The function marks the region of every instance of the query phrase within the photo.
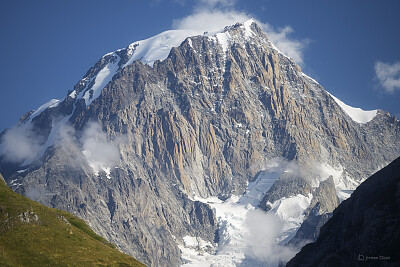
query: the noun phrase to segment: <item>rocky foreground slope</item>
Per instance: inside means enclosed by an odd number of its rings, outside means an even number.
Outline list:
[[[325,225],[321,229],[320,234],[316,242],[307,245],[285,266],[398,266],[400,262],[400,160],[399,157],[386,167],[374,174],[364,182],[355,190],[350,198],[342,202]]]
[[[321,207],[320,214],[331,212],[338,203],[337,198],[344,199],[364,179],[400,154],[400,123],[383,110],[369,112],[361,122],[353,116],[318,83],[304,74],[296,64],[273,46],[257,24],[251,21],[227,27],[220,32],[199,34],[185,31],[169,31],[103,56],[61,101],[54,100],[22,117],[18,125],[1,134],[1,160],[0,169],[5,175],[7,182],[14,190],[46,205],[71,212],[87,221],[96,232],[148,265],[157,266],[176,266],[191,260],[182,256],[183,248],[189,246],[195,250],[215,255],[223,251],[222,242],[229,243],[231,239],[225,236],[224,225],[233,226],[227,221],[230,216],[216,215],[215,205],[205,199],[216,197],[230,205],[233,196],[249,192],[258,192],[242,216],[233,218],[246,218],[247,210],[261,208],[280,217],[285,226],[279,236],[280,242],[285,243],[291,239],[303,221],[316,206]],[[244,260],[248,246],[239,245],[238,262]],[[253,183],[266,185],[249,191]],[[18,154],[13,148],[17,145],[21,147]],[[196,246],[185,241],[195,239]]]

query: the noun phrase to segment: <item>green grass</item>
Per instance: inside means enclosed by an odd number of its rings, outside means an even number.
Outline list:
[[[94,233],[84,221],[64,211],[59,210],[46,207],[14,192],[3,183],[0,178],[0,265],[3,266],[145,266],[133,258],[118,251],[113,244]],[[30,222],[22,221],[20,217],[25,212],[29,212]],[[40,218],[36,221],[34,219],[34,214]]]

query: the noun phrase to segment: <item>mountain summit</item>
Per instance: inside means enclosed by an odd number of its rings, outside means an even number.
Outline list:
[[[230,265],[264,263],[290,259],[291,253],[254,253],[254,224],[250,221],[261,208],[281,222],[269,245],[275,248],[275,236],[282,245],[290,240],[311,211],[321,214],[329,213],[367,177],[400,154],[400,123],[383,110],[367,112],[350,107],[331,95],[317,82],[303,73],[297,65],[274,46],[256,23],[250,20],[230,26],[218,32],[200,34],[190,31],[168,31],[103,56],[61,101],[53,100],[21,118],[19,124],[1,134],[1,172],[5,174],[6,181],[14,190],[48,206],[66,210],[88,221],[95,231],[141,261],[152,266],[173,266],[198,262]],[[263,241],[271,239],[269,233]]]

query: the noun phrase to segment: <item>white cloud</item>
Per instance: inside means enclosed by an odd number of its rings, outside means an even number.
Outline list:
[[[0,154],[4,157],[4,159],[10,162],[22,162],[27,160],[31,160],[35,158],[39,152],[41,148],[39,143],[37,142],[37,138],[32,129],[31,125],[22,125],[21,127],[17,126],[10,129],[4,134],[1,140],[0,150]]]
[[[172,25],[174,29],[188,29],[195,30],[201,33],[206,31],[211,32],[220,30],[227,26],[233,25],[238,22],[243,22],[249,19],[253,19],[263,30],[267,35],[270,40],[281,52],[290,57],[298,64],[302,65],[304,63],[303,58],[303,53],[309,42],[308,40],[298,40],[289,36],[294,32],[293,28],[289,26],[276,30],[269,24],[256,19],[253,15],[235,10],[234,6],[236,1],[226,0],[202,0],[195,7],[193,13],[185,17],[173,20],[173,24]]]
[[[106,172],[109,176],[109,171],[118,161],[120,157],[119,149],[119,145],[124,142],[124,136],[118,137],[112,141],[108,141],[105,133],[101,129],[100,125],[98,123],[90,122],[84,131],[81,139],[83,152],[82,152],[89,164],[92,168],[95,174],[97,174],[102,170]]]
[[[382,86],[386,93],[393,94],[396,90],[400,90],[400,62],[393,63],[393,64],[381,62],[382,61],[379,61],[375,63],[375,69],[376,77],[380,84]]]
[[[282,223],[277,215],[272,213],[267,213],[260,210],[250,210],[247,214],[245,225],[249,230],[250,234],[247,240],[247,248],[246,253],[248,258],[254,259],[258,261],[258,264],[265,263],[261,266],[267,265],[268,266],[278,266],[280,261],[286,262],[292,258],[297,251],[293,248],[287,247],[277,244],[276,240],[278,236],[282,231]]]
[[[60,148],[67,148],[72,151],[77,151],[77,143],[74,136],[75,132],[73,127],[69,125],[65,119],[58,118],[52,120],[52,126],[50,132],[46,138],[36,133],[33,129],[33,124],[27,123],[16,126],[8,130],[1,139],[0,149],[0,153],[7,161],[15,163],[21,163],[24,165],[29,164],[40,157],[45,153],[46,149],[54,145]]]
[[[28,164],[42,155],[43,155],[47,148],[54,145],[58,148],[67,150],[75,155],[77,159],[77,166],[79,166],[78,161],[80,162],[82,153],[88,163],[97,175],[101,170],[108,171],[117,163],[120,157],[119,150],[119,145],[126,143],[127,139],[126,135],[118,135],[111,141],[107,140],[106,134],[102,132],[98,123],[89,123],[82,133],[79,142],[76,136],[74,128],[68,124],[65,120],[58,119],[53,121],[52,128],[50,133],[45,143],[37,141],[43,138],[34,133],[32,128],[32,124],[24,124],[11,128],[2,136],[0,144],[0,155],[2,155],[3,159],[9,162]]]
[[[288,36],[294,32],[293,28],[289,26],[283,28],[276,32],[273,27],[269,24],[265,23],[261,25],[263,30],[267,35],[271,42],[284,54],[292,58],[297,64],[302,65],[303,63],[303,53],[309,42],[307,39],[301,40],[297,40]]]
[[[221,10],[207,10],[203,9],[190,15],[180,19],[175,19],[173,22],[173,29],[191,29],[200,32],[208,31],[210,32],[220,30],[227,26],[232,25],[238,22],[242,22],[247,20],[250,18],[247,14],[239,12],[233,11],[229,11],[225,12]]]

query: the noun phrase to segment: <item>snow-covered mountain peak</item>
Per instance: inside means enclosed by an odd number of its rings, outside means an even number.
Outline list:
[[[147,39],[135,42],[129,45],[126,49],[127,53],[130,57],[128,61],[122,66],[125,67],[133,63],[134,61],[139,60],[146,64],[153,66],[154,62],[158,60],[162,61],[168,57],[169,53],[173,47],[178,47],[187,38],[201,35],[205,36],[214,37],[225,35],[230,29],[240,27],[244,29],[243,32],[247,38],[255,33],[251,29],[251,25],[256,22],[252,19],[247,20],[247,21],[240,23],[239,22],[231,26],[226,26],[225,28],[211,32],[203,32],[187,29],[169,30],[156,35]],[[226,44],[223,41],[221,45]]]
[[[161,33],[149,38],[131,43],[126,48],[105,54],[97,64],[101,66],[94,73],[84,77],[80,83],[84,85],[78,92],[69,95],[74,98],[78,94],[78,100],[83,97],[87,106],[96,98],[100,95],[101,91],[112,79],[114,75],[124,68],[139,60],[143,63],[152,67],[155,61],[162,61],[166,59],[170,53],[171,49],[175,47],[179,47],[187,38],[198,36],[204,36],[216,40],[225,54],[231,42],[231,32],[235,31],[235,41],[241,40],[248,41],[250,37],[254,36],[255,34],[251,27],[255,21],[251,19],[244,22],[235,24],[213,32],[201,32],[194,30],[187,29],[169,30]]]
[[[249,20],[231,25],[217,31],[209,32],[204,32],[188,29],[169,30],[143,40],[133,42],[126,47],[112,52],[106,53],[85,76],[79,82],[72,92],[63,100],[52,100],[40,107],[30,114],[24,122],[27,123],[47,109],[52,108],[68,98],[73,98],[76,104],[80,99],[84,99],[86,106],[89,106],[93,100],[100,96],[102,90],[113,78],[119,71],[138,60],[147,65],[152,67],[155,61],[162,61],[166,59],[173,47],[178,47],[188,38],[198,36],[205,36],[215,40],[221,47],[225,54],[231,42],[231,32],[236,29],[240,29],[234,34],[244,40],[249,40],[249,37],[256,35],[251,26],[256,21],[250,18]],[[276,48],[271,44],[272,49]]]

